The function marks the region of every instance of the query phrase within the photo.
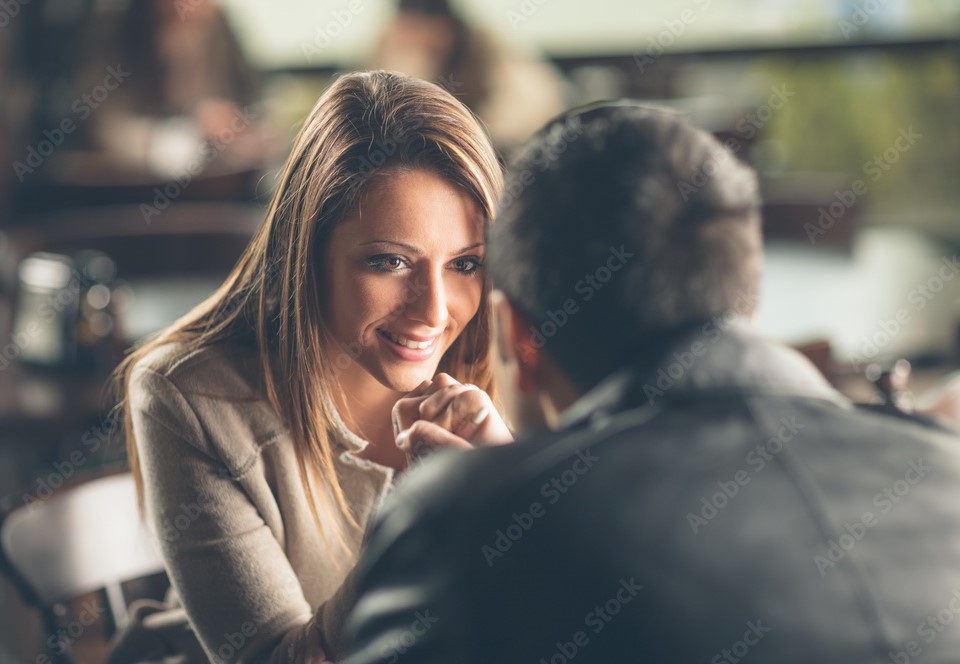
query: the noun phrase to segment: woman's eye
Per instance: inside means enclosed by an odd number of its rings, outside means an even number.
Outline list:
[[[482,267],[482,263],[479,257],[475,256],[471,256],[467,257],[462,257],[458,258],[453,261],[454,269],[464,274],[471,275],[477,272]]]
[[[385,254],[370,257],[366,261],[369,266],[378,271],[383,272],[396,272],[403,268],[405,264],[405,260],[402,256]]]

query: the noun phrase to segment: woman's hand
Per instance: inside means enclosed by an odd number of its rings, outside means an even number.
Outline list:
[[[395,404],[393,411],[394,432],[398,446],[412,458],[418,458],[434,449],[445,447],[464,449],[509,443],[513,441],[513,436],[486,393],[474,385],[460,383],[446,373],[440,373],[430,381],[426,381]]]

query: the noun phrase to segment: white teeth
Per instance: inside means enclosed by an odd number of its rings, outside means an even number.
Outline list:
[[[399,345],[401,345],[411,349],[425,349],[432,345],[433,341],[416,342],[400,336],[391,333],[385,330],[382,331],[393,341]]]

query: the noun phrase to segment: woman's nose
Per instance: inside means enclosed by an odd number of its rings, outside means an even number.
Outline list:
[[[419,278],[413,285],[415,289],[414,297],[408,308],[408,317],[432,328],[441,328],[445,326],[448,314],[446,296],[446,291],[442,274],[432,273]]]

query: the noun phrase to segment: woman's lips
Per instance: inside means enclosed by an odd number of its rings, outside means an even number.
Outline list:
[[[427,337],[416,335],[400,335],[381,328],[377,330],[379,337],[383,340],[384,344],[402,359],[413,361],[420,361],[430,358],[436,349],[440,335],[436,335],[432,337]]]

